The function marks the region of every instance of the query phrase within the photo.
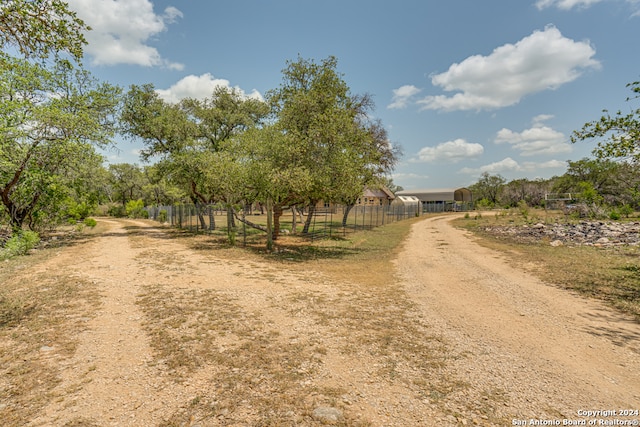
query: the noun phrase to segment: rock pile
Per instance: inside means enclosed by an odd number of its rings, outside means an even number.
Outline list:
[[[626,223],[594,221],[585,221],[577,223],[562,223],[547,224],[539,223],[534,225],[512,226],[486,226],[482,229],[490,234],[508,236],[519,241],[528,242],[534,242],[543,241],[555,246],[567,245],[580,246],[605,246],[628,245],[640,245],[640,222],[630,222]]]

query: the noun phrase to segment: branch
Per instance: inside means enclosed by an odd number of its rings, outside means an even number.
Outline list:
[[[254,223],[244,218],[239,217],[236,211],[232,207],[232,212],[235,218],[239,221],[253,228],[264,232],[268,232],[267,231],[266,227]]]

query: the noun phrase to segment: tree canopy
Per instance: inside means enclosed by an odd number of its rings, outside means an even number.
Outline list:
[[[86,43],[83,32],[90,29],[62,0],[3,0],[0,6],[0,48],[13,47],[26,57],[32,57],[45,58],[52,54],[67,52],[79,61],[83,54],[83,48]]]
[[[306,203],[312,210],[318,201],[354,203],[365,187],[392,170],[400,151],[389,142],[385,129],[379,122],[370,120],[369,115],[374,108],[370,95],[353,95],[337,68],[337,58],[329,57],[319,63],[301,58],[296,61],[289,61],[283,72],[283,81],[279,88],[269,92],[267,96],[276,119],[275,127],[286,136],[282,142],[296,145],[298,155],[290,161],[290,167],[305,169],[308,179],[308,189],[302,194],[293,194],[282,203]]]
[[[601,159],[623,159],[632,160],[636,162],[640,161],[640,107],[627,113],[619,111],[612,115],[607,110],[603,110],[603,114],[600,119],[586,123],[580,130],[574,131],[571,137],[571,141],[574,142],[598,138],[605,138],[599,141],[594,151],[595,156]],[[636,100],[640,97],[640,80],[627,85],[635,95],[627,97],[627,101]]]
[[[337,72],[337,59],[330,57],[319,63],[303,59],[288,62],[283,72],[283,81],[279,87],[267,93],[266,102],[242,96],[237,90],[219,87],[206,99],[185,99],[175,104],[163,101],[151,85],[132,86],[125,98],[122,116],[123,129],[129,136],[141,139],[145,145],[142,155],[147,159],[158,157],[160,168],[171,174],[174,183],[179,183],[191,196],[194,202],[204,203],[219,202],[225,204],[231,212],[237,204],[259,202],[271,207],[274,221],[273,237],[277,239],[279,227],[278,217],[286,206],[306,205],[312,210],[318,201],[335,202],[355,201],[367,185],[378,181],[394,167],[400,150],[389,143],[385,129],[380,123],[369,118],[373,103],[368,95],[352,95],[342,75]]]
[[[117,87],[95,81],[86,71],[74,68],[68,61],[58,59],[52,69],[23,59],[14,58],[2,53],[0,57],[0,118],[0,198],[14,230],[20,229],[27,218],[32,226],[37,219],[33,215],[58,199],[66,180],[76,171],[86,170],[79,165],[90,163],[95,165],[93,145],[106,146],[115,132],[115,111],[120,91]]]

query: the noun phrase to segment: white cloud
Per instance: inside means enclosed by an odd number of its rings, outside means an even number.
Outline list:
[[[540,169],[555,169],[557,168],[562,169],[566,169],[567,165],[567,161],[553,160],[543,162],[524,162],[521,166],[522,171],[532,172],[536,171]]]
[[[394,181],[413,179],[428,179],[429,177],[428,175],[424,175],[413,173],[394,173],[390,175],[392,177]]]
[[[401,109],[406,107],[411,99],[422,90],[412,85],[404,85],[397,89],[394,89],[393,92],[392,103],[387,106],[388,109]]]
[[[476,158],[483,154],[484,148],[481,144],[468,142],[463,139],[455,139],[457,140],[441,143],[434,147],[423,147],[418,153],[418,158],[411,161],[415,162],[428,162],[430,163],[440,161],[455,163],[465,159]]]
[[[86,34],[88,44],[84,51],[91,56],[93,64],[100,65],[132,64],[150,67],[159,66],[180,70],[185,67],[181,64],[171,62],[163,58],[156,48],[148,45],[148,41],[153,37],[166,30],[168,24],[172,23],[182,16],[182,12],[173,6],[167,7],[162,15],[156,14],[153,10],[153,4],[148,0],[115,0],[107,1],[85,0],[68,0],[69,6],[93,29]]]
[[[537,31],[514,44],[506,44],[497,48],[488,56],[474,55],[450,66],[448,71],[431,76],[432,83],[446,91],[458,91],[453,96],[439,95],[426,97],[418,102],[425,109],[452,111],[494,109],[518,103],[524,96],[545,90],[557,88],[576,79],[584,69],[600,67],[599,61],[591,58],[596,54],[588,41],[577,42],[563,36],[557,28],[549,26],[542,31]]]
[[[553,116],[545,115],[541,115],[534,118],[532,127],[521,132],[515,132],[506,128],[501,129],[497,134],[494,143],[499,144],[506,143],[511,145],[514,149],[519,150],[522,156],[549,155],[571,152],[573,147],[568,143],[564,134],[553,129],[542,123]]]
[[[182,99],[187,98],[203,99],[211,96],[216,87],[220,87],[231,88],[229,80],[223,79],[216,79],[210,73],[206,73],[199,76],[189,75],[183,78],[173,85],[168,89],[157,89],[156,91],[161,98],[168,102],[174,103],[178,102]],[[263,100],[262,95],[255,89],[248,95],[238,87],[233,87],[241,96],[256,99]]]
[[[503,160],[479,167],[480,168],[463,168],[458,172],[466,174],[479,174],[485,172],[492,174],[496,174],[501,173],[508,171],[517,171],[521,170],[520,165],[516,161],[509,157],[503,159]]]
[[[566,162],[557,160],[552,160],[544,162],[525,162],[521,164],[509,157],[503,159],[503,160],[479,167],[480,168],[463,168],[458,172],[460,173],[479,176],[482,173],[487,172],[491,174],[502,174],[512,172],[534,172],[543,169],[566,168]]]
[[[539,10],[550,7],[554,6],[559,9],[566,10],[572,9],[574,7],[579,7],[586,8],[594,4],[601,2],[603,0],[538,0],[535,4]]]
[[[540,10],[551,7],[567,11],[573,9],[574,7],[580,9],[586,9],[605,0],[536,0],[535,6]],[[634,12],[631,16],[640,16],[640,1],[636,0],[616,0],[619,1],[624,1],[629,4]]]

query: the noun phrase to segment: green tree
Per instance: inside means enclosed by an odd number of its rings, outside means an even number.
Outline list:
[[[584,189],[584,183],[586,183],[609,204],[622,204],[625,198],[624,194],[628,193],[628,188],[624,184],[625,180],[630,179],[632,175],[629,175],[624,163],[620,163],[609,159],[594,159],[584,158],[577,161],[568,161],[568,168],[566,173],[557,179],[553,191],[559,193],[581,193]]]
[[[73,67],[68,61],[57,60],[49,67],[0,53],[0,152],[0,199],[14,230],[20,230],[27,218],[32,225],[34,218],[32,213],[42,210],[59,197],[63,187],[68,184],[68,172],[89,156],[95,156],[93,145],[102,146],[109,144],[115,130],[114,114],[120,92],[119,88],[105,83],[99,83],[84,70]]]
[[[531,180],[524,178],[510,181],[510,182],[504,185],[501,195],[501,202],[510,206],[514,207],[518,206],[519,202],[523,201],[529,206],[542,206],[545,200],[545,195],[550,192],[550,189],[552,185],[550,181],[541,179]]]
[[[146,165],[143,170],[147,183],[143,187],[144,198],[149,204],[158,205],[172,205],[181,201],[185,201],[187,198],[186,192],[171,182],[170,177],[159,164]]]
[[[106,172],[103,166],[104,158],[91,148],[81,151],[73,159],[69,159],[69,167],[60,170],[57,177],[59,181],[58,192],[65,194],[63,199],[59,194],[52,197],[44,203],[40,203],[41,208],[31,214],[36,220],[30,226],[37,224],[55,224],[68,220],[76,221],[81,220],[94,213],[98,205],[104,199],[104,176],[102,172]]]
[[[110,176],[111,192],[112,201],[118,201],[124,208],[129,201],[141,199],[143,195],[143,188],[149,183],[141,167],[136,164],[121,163],[119,164],[109,164],[108,169]]]
[[[640,171],[635,164],[627,162],[623,162],[618,164],[619,167],[617,177],[618,187],[621,191],[616,201],[616,204],[621,205],[629,205],[633,208],[640,208]]]
[[[278,238],[279,230],[279,214],[277,210],[298,200],[304,200],[305,194],[310,190],[312,183],[311,173],[305,164],[300,161],[302,156],[301,147],[290,135],[282,132],[275,126],[267,126],[246,131],[240,139],[242,156],[240,160],[246,169],[246,191],[250,192],[248,199],[261,202],[267,207],[267,227],[261,227],[254,224],[248,224],[256,228],[261,229],[267,233],[267,247],[270,251],[273,247],[273,240]]]
[[[145,146],[142,155],[144,159],[159,157],[162,169],[172,176],[172,182],[185,190],[194,203],[207,204],[220,201],[228,207],[228,229],[234,229],[232,206],[241,200],[242,188],[238,180],[240,173],[237,169],[235,152],[230,151],[235,146],[229,142],[232,138],[251,128],[259,125],[269,112],[268,106],[261,101],[245,97],[237,90],[220,87],[216,88],[210,97],[203,100],[185,99],[174,105],[162,100],[151,85],[132,86],[125,100],[122,117],[125,133],[132,137],[141,138]],[[204,217],[199,219],[204,227]]]
[[[155,90],[152,84],[146,84],[141,86],[132,85],[123,100],[123,106],[120,119],[121,131],[127,136],[140,139],[144,144],[144,148],[141,152],[141,158],[146,161],[153,158],[163,160],[180,153],[186,149],[195,137],[196,129],[193,123],[189,119],[187,112],[182,109],[179,104],[172,104],[164,101]]]
[[[62,0],[3,0],[0,6],[0,48],[13,47],[26,57],[33,57],[44,58],[62,51],[69,53],[78,61],[83,55],[83,48],[86,43],[83,32],[90,29]]]
[[[492,206],[496,205],[500,201],[500,197],[506,182],[505,178],[498,174],[496,175],[492,175],[487,172],[483,172],[480,177],[477,183],[476,183],[469,187],[473,194],[474,200],[479,201],[485,199]]]
[[[603,110],[603,115],[600,119],[586,123],[580,130],[574,131],[570,139],[574,143],[578,141],[588,140],[596,138],[606,138],[599,141],[594,151],[595,156],[601,159],[630,159],[636,162],[640,160],[640,108],[627,113],[619,111],[612,115],[607,110]],[[627,98],[627,101],[638,99],[640,96],[640,80],[627,85],[635,95]]]
[[[198,174],[200,187],[207,190],[208,198],[222,203],[227,209],[227,230],[230,243],[235,243],[235,231],[234,210],[244,196],[243,175],[244,170],[238,162],[237,146],[232,139],[250,129],[261,125],[269,112],[268,105],[257,99],[244,97],[238,90],[218,86],[209,97],[201,100],[186,99],[181,102],[181,106],[193,120],[197,130],[193,147],[191,169]],[[204,199],[203,192],[200,192],[200,201]]]
[[[353,95],[337,68],[337,58],[329,57],[320,63],[300,58],[294,62],[288,62],[283,72],[283,81],[280,87],[268,93],[267,97],[272,106],[276,120],[276,127],[287,136],[286,141],[298,146],[299,157],[292,159],[293,166],[306,170],[310,179],[309,189],[302,196],[309,209],[309,213],[303,232],[307,232],[316,204],[321,200],[328,202],[348,202],[361,194],[365,186],[391,170],[396,163],[399,151],[391,145],[381,124],[370,120],[369,116],[374,104],[368,95]],[[290,197],[281,203],[301,202]],[[276,212],[284,206],[276,206]]]
[[[579,193],[577,194],[577,198],[582,201],[586,203],[593,204],[599,204],[603,202],[603,198],[594,187],[591,182],[584,181],[578,183]]]

